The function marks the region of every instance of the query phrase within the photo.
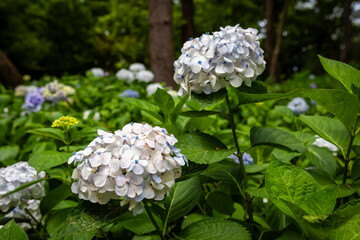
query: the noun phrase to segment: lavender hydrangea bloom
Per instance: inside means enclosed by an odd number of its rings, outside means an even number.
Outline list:
[[[297,97],[290,101],[287,106],[288,106],[289,110],[290,109],[296,114],[301,114],[307,111],[309,107],[309,106],[304,99],[300,97]]]
[[[44,98],[42,94],[42,88],[37,89],[37,90],[27,93],[25,99],[25,103],[23,106],[23,108],[28,110],[30,112],[38,112],[41,110],[44,100]]]
[[[246,153],[244,153],[242,158],[245,166],[250,164],[254,164],[254,161],[250,154]],[[235,152],[235,153],[229,156],[228,158],[233,159],[235,163],[240,164],[239,158],[236,156],[237,152]]]
[[[120,94],[120,97],[128,97],[135,98],[139,98],[139,93],[137,91],[130,89],[128,89],[124,91]]]

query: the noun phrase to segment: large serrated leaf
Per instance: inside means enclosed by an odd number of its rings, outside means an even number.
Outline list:
[[[304,95],[316,102],[318,104],[326,109],[333,114],[346,126],[348,130],[352,133],[354,128],[355,128],[355,124],[357,116],[359,109],[359,101],[357,97],[347,92],[342,90],[332,89],[308,89],[302,91]]]
[[[141,234],[149,233],[156,230],[147,213],[145,212],[142,213],[135,216],[130,211],[122,215],[117,219],[116,223],[127,229],[132,232],[133,232],[138,235],[143,235]],[[160,227],[160,228],[164,227],[162,222],[158,216],[155,215],[153,216],[155,220]]]
[[[155,93],[154,96],[155,101],[157,106],[159,106],[162,111],[166,114],[170,112],[174,107],[175,103],[172,97],[164,90],[160,88],[158,88]]]
[[[306,152],[307,149],[303,143],[290,134],[284,131],[278,129],[268,128],[252,128],[250,132],[250,138],[252,146],[263,145],[267,145],[284,149],[289,150],[296,151],[302,153]]]
[[[200,197],[201,193],[201,186],[198,177],[194,177],[187,180],[176,183],[170,193],[168,197],[170,200],[166,208],[167,212],[165,222],[172,222],[181,217],[185,215],[192,210],[197,203]]]
[[[55,128],[40,128],[38,129],[34,129],[26,131],[29,133],[35,134],[52,138],[56,139],[60,141],[64,141],[65,140],[65,136],[63,131],[59,129]]]
[[[331,176],[334,176],[336,171],[336,160],[332,154],[333,153],[330,153],[328,149],[315,146],[308,146],[308,150],[307,155],[309,159],[313,162],[314,166],[323,171],[327,173]]]
[[[184,229],[180,232],[179,236],[184,239],[201,240],[217,240],[221,239],[232,240],[251,240],[250,236],[246,229],[242,226],[240,224],[222,219],[213,218],[211,219],[205,219],[194,223]]]
[[[30,166],[34,167],[37,171],[38,172],[40,172],[62,164],[66,162],[72,154],[70,153],[61,152],[55,151],[44,151],[39,153],[38,153],[31,156],[28,162]]]
[[[208,164],[220,161],[226,158],[232,154],[237,150],[233,149],[229,149],[220,141],[214,137],[207,134],[187,134],[178,138],[179,142],[175,145],[181,149],[182,154],[183,154],[191,161],[201,164]]]
[[[133,105],[138,108],[150,114],[155,118],[160,121],[163,122],[163,117],[158,113],[159,109],[157,106],[147,101],[139,99],[127,97],[121,98],[123,101]]]
[[[347,90],[351,93],[353,93],[352,89],[352,85],[354,85],[358,87],[360,86],[360,71],[347,64],[334,60],[323,57],[319,55],[318,55],[320,59],[321,63],[324,68],[324,70],[343,84]]]
[[[339,120],[326,117],[322,116],[308,116],[302,115],[298,118],[303,122],[317,134],[321,137],[330,142],[334,144],[344,153],[346,154],[350,139],[350,134],[346,128]]]
[[[9,222],[0,229],[0,239],[3,240],[28,240],[28,238],[25,232],[21,227],[16,224],[14,220],[12,220]]]

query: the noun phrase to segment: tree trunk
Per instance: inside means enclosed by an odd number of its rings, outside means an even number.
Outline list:
[[[274,49],[272,53],[272,57],[270,67],[270,77],[275,78],[277,81],[278,79],[278,59],[280,52],[281,43],[282,39],[282,34],[287,16],[288,11],[290,3],[290,0],[286,0],[284,4],[284,7],[282,12],[281,15],[280,21],[277,29],[276,40]]]
[[[24,82],[20,74],[16,68],[13,64],[1,50],[0,51],[0,81],[7,87],[11,87],[15,88],[16,86],[24,83]]]
[[[266,0],[266,18],[267,22],[266,27],[266,45],[265,47],[266,53],[265,55],[267,64],[270,65],[271,65],[272,53],[274,45],[273,26],[274,4],[273,0]]]
[[[174,53],[173,45],[172,26],[172,4],[171,0],[149,0],[149,21],[150,43],[150,61],[151,69],[155,76],[154,82],[164,82],[167,86],[175,88],[176,84],[173,79],[174,69],[173,71]]]
[[[194,22],[193,18],[194,14],[194,7],[193,0],[183,0],[181,1],[182,5],[182,18],[185,22],[182,26],[182,41],[183,43],[187,41],[189,38],[194,37]]]
[[[351,8],[352,0],[345,0],[344,4],[344,8],[343,17],[345,29],[344,36],[345,34],[344,48],[341,54],[341,61],[344,62],[348,62],[349,60],[351,44],[352,36],[352,25],[350,17],[351,13]]]

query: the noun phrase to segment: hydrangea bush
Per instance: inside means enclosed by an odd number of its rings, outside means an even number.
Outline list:
[[[287,93],[289,85],[293,86],[293,81],[277,86],[267,86],[256,79],[264,69],[265,63],[255,30],[236,27],[223,27],[217,32],[206,34],[185,43],[180,57],[175,63],[174,79],[179,85],[181,96],[177,96],[163,85],[153,85],[136,77],[147,69],[141,64],[131,64],[126,73],[130,81],[119,73],[99,74],[87,72],[85,76],[64,76],[56,83],[45,77],[37,82],[36,86],[46,86],[53,96],[62,96],[60,84],[74,88],[72,99],[51,104],[43,103],[40,111],[21,116],[23,102],[20,97],[39,89],[29,86],[18,87],[15,92],[0,89],[1,132],[0,137],[0,198],[1,220],[0,238],[10,232],[31,239],[214,239],[355,239],[360,234],[358,226],[359,212],[360,147],[359,136],[359,71],[343,63],[320,57],[323,67],[331,76],[308,77],[309,73],[304,73],[308,81],[302,78],[295,80],[302,88]],[[327,86],[327,82],[334,82],[332,86],[343,85],[340,89]],[[99,113],[100,119],[94,120],[95,113]],[[39,90],[45,100],[48,95]]]

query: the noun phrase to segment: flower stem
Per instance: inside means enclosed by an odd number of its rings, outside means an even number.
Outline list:
[[[232,133],[236,149],[237,149],[237,153],[236,155],[239,159],[240,165],[240,169],[242,173],[244,185],[244,189],[246,190],[248,187],[247,175],[246,174],[244,162],[242,158],[243,153],[240,151],[240,147],[239,145],[234,122],[234,117],[229,98],[228,94],[226,94],[226,101],[229,111],[229,118],[232,131]],[[253,232],[254,226],[252,208],[251,203],[251,199],[248,193],[245,191],[245,197],[247,212],[249,216],[250,227],[250,231]]]
[[[146,201],[144,201],[144,206],[147,213],[150,219],[157,231],[159,235],[162,240],[166,240],[166,239],[162,234],[162,232],[159,226],[155,220],[148,205]]]

